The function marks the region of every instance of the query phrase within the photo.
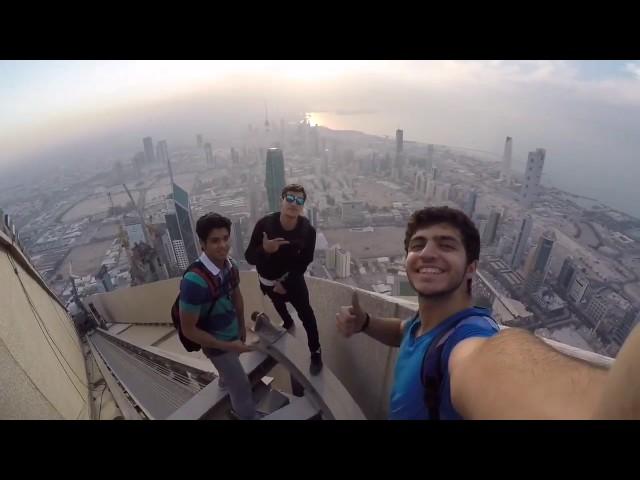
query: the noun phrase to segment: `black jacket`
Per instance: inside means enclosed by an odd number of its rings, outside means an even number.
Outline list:
[[[309,265],[313,261],[316,239],[316,232],[306,217],[300,216],[295,229],[291,231],[284,230],[279,222],[280,212],[275,212],[260,219],[255,226],[248,246],[245,253],[245,258],[248,263],[256,266],[260,276],[270,280],[278,279],[287,272],[291,275],[303,275]],[[262,245],[263,239],[263,232],[266,232],[269,239],[281,237],[289,241],[289,245],[281,245],[276,253],[270,254],[265,253]]]

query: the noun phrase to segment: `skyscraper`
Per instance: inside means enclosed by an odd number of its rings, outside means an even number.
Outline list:
[[[495,241],[496,235],[500,219],[500,214],[497,210],[493,210],[490,215],[486,226],[484,230],[482,238],[482,242],[485,246],[490,245]]]
[[[399,129],[396,132],[396,155],[394,169],[394,176],[396,181],[402,179],[403,175],[404,166],[403,145],[403,130]]]
[[[256,185],[255,176],[252,172],[249,171],[247,181],[247,192],[248,196],[250,217],[250,221],[252,225],[258,220],[258,201],[259,193]]]
[[[420,172],[418,172],[416,176],[414,188],[414,192],[415,194],[419,194],[423,192],[423,184],[425,183],[425,179],[424,174],[421,170]]]
[[[245,247],[244,248],[243,227],[244,220],[245,216],[234,220],[231,227],[232,245],[231,256],[238,261],[243,260]]]
[[[172,276],[181,273],[179,272],[175,272],[178,268],[176,255],[168,228],[167,224],[165,223],[165,227],[160,237],[161,244],[165,253],[165,257],[167,261],[167,265]],[[177,223],[177,219],[175,219],[175,214],[168,214],[174,216],[175,223]],[[167,215],[165,215],[165,221],[166,223]],[[181,249],[184,251],[184,248]]]
[[[315,228],[317,228],[318,218],[318,208],[314,206],[310,206],[306,208],[306,215],[311,225]]]
[[[185,270],[190,264],[181,234],[179,223],[176,213],[169,213],[165,215],[165,220],[167,227],[167,231],[169,235],[171,246],[171,250],[168,250],[168,256],[171,262],[175,259],[175,262],[179,270]]]
[[[440,183],[437,187],[435,195],[436,201],[440,202],[444,202],[448,201],[450,191],[451,187],[451,184],[445,183]]]
[[[336,267],[337,258],[337,254],[340,249],[340,245],[334,245],[327,251],[326,258],[326,264],[327,268],[331,269],[335,269]]]
[[[520,266],[525,252],[528,245],[528,240],[532,229],[533,221],[530,216],[526,216],[523,219],[518,232],[510,264],[513,270],[517,270]]]
[[[431,168],[433,164],[434,150],[434,146],[431,144],[429,144],[427,150],[427,168]]]
[[[155,163],[154,147],[152,138],[150,137],[144,137],[143,140],[144,149],[146,161],[149,165]]]
[[[464,212],[471,220],[475,212],[476,205],[477,199],[477,193],[474,189],[468,192],[464,207]]]
[[[280,210],[281,196],[281,192],[285,185],[284,160],[282,150],[278,148],[269,148],[266,157],[266,169],[265,184],[270,212],[274,212]]]
[[[351,256],[349,251],[345,251],[341,249],[336,252],[336,276],[339,278],[348,278],[350,275],[350,264]]]
[[[183,242],[186,256],[190,264],[198,258],[199,254],[198,241],[197,243],[192,218],[189,197],[188,193],[175,183],[173,183],[173,202],[177,219],[180,236]]]
[[[397,128],[396,133],[396,154],[400,155],[403,151],[403,130]]]
[[[169,158],[168,148],[166,140],[163,140],[158,142],[157,147],[157,159],[161,164],[165,164],[168,162]]]
[[[432,167],[430,171],[428,172],[426,180],[423,188],[425,189],[426,194],[426,198],[428,201],[433,200],[435,196],[436,184],[437,175],[438,171],[436,167]]]
[[[524,207],[528,208],[538,199],[539,189],[546,152],[543,148],[539,148],[533,152],[529,152],[524,178],[524,183],[521,192],[521,202]]]
[[[558,286],[561,292],[567,293],[571,285],[577,270],[572,258],[573,257],[567,257],[563,262],[557,281]]]
[[[204,146],[205,153],[206,159],[206,164],[209,165],[214,165],[214,159],[212,151],[212,147],[210,143],[205,143]]]
[[[239,152],[232,147],[231,146],[230,153],[231,157],[232,165],[236,166],[238,165],[240,160],[240,156]]]
[[[511,175],[512,148],[512,137],[506,137],[505,145],[504,149],[502,165],[501,178],[508,184],[510,183]]]
[[[525,275],[525,282],[524,289],[528,294],[532,294],[538,290],[542,285],[546,276],[549,262],[556,237],[553,231],[545,231],[538,241],[532,263]]]
[[[202,134],[197,134],[196,136],[197,144],[197,148],[202,148],[203,144],[203,138]]]

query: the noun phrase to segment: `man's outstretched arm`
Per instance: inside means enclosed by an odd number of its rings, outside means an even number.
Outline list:
[[[595,413],[594,418],[599,419],[640,419],[640,326],[636,326],[624,343],[607,377],[605,384],[605,391],[601,401]]]
[[[602,400],[608,370],[593,366],[583,361],[562,354],[532,334],[522,329],[512,328],[503,330],[491,338],[470,338],[459,343],[452,351],[449,361],[452,402],[457,411],[466,419],[587,419],[593,417]]]

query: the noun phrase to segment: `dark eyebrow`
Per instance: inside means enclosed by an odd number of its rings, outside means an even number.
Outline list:
[[[456,237],[448,235],[441,235],[437,236],[434,236],[433,239],[437,241],[452,241],[456,243],[460,243],[458,239]]]
[[[436,235],[430,239],[440,242],[452,242],[458,244],[462,243],[455,237],[450,235]],[[421,235],[417,235],[410,239],[409,244],[414,243],[412,242],[420,240],[424,241],[428,240],[426,236]]]

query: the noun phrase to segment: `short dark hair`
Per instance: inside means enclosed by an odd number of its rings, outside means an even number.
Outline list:
[[[480,245],[480,235],[475,225],[463,211],[445,206],[440,206],[436,207],[427,207],[416,211],[411,215],[406,229],[404,245],[406,253],[408,251],[409,243],[411,238],[418,229],[424,228],[438,224],[447,224],[457,229],[460,233],[465,250],[467,265],[479,259]]]
[[[196,224],[196,232],[199,238],[202,242],[206,242],[208,236],[211,230],[219,228],[226,228],[230,235],[231,232],[231,219],[217,213],[210,212],[200,217]]]
[[[287,184],[282,190],[281,194],[281,198],[285,198],[286,192],[298,192],[303,194],[305,200],[306,202],[307,197],[306,192],[303,186],[299,184]]]

